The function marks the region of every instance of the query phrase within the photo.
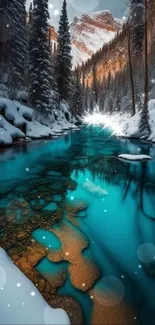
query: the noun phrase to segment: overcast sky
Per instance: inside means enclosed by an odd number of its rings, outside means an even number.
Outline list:
[[[81,13],[87,13],[92,11],[105,10],[107,9],[111,11],[114,16],[118,18],[122,18],[125,14],[126,4],[125,6],[126,0],[68,0],[68,13],[70,22],[72,20],[74,16],[80,16]],[[59,19],[59,15],[62,7],[63,0],[49,0],[49,8],[51,19],[51,24],[57,27]],[[31,0],[27,0],[27,5],[29,4]]]

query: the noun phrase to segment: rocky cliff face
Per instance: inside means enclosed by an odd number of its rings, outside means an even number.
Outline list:
[[[73,63],[74,67],[80,65],[92,56],[96,52],[106,43],[113,39],[116,34],[122,27],[122,21],[118,19],[115,19],[109,11],[102,11],[100,12],[94,12],[89,14],[83,14],[81,18],[75,17],[70,27],[72,46]],[[53,27],[51,27],[51,37],[52,41],[56,41],[56,33]]]
[[[106,43],[108,43],[116,34],[120,30],[122,26],[122,22],[120,20],[116,20],[109,11],[102,11],[100,12],[95,12],[88,15],[84,14],[81,18],[74,18],[73,22],[70,27],[71,36],[72,42],[72,46],[73,62],[74,66],[80,65],[88,59],[98,50]]]

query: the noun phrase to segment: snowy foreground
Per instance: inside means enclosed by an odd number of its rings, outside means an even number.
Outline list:
[[[139,126],[140,118],[140,114],[139,110],[132,118],[130,113],[126,113],[119,112],[121,113],[106,114],[103,112],[98,112],[98,107],[95,112],[90,114],[86,114],[83,119],[83,122],[87,124],[88,125],[98,125],[102,126],[107,129],[111,130],[114,135],[131,138],[143,139],[140,134]],[[149,101],[149,121],[151,133],[149,137],[146,140],[150,141],[155,143],[155,99],[154,101],[153,99]]]
[[[23,139],[28,140],[29,138],[34,139],[49,137],[54,137],[58,136],[64,132],[64,130],[73,129],[77,128],[73,123],[68,107],[65,103],[61,103],[60,107],[60,111],[58,113],[54,112],[51,115],[48,120],[44,119],[40,121],[35,117],[35,111],[31,108],[24,106],[18,102],[14,101],[4,98],[0,98],[0,145],[8,145],[12,144],[14,140],[20,139],[23,140]]]
[[[49,306],[43,298],[37,289],[32,283],[13,263],[4,250],[0,247],[0,304],[1,308],[0,317],[0,324],[39,324],[62,325],[70,325],[70,321],[68,316],[63,309],[54,309]]]

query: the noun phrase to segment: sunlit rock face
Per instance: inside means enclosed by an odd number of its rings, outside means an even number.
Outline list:
[[[116,74],[124,70],[126,66],[128,63],[129,58],[128,57],[128,29],[126,24],[124,24],[124,28],[122,28],[122,33],[118,33],[118,36],[116,33],[116,37],[114,37],[113,41],[110,45],[109,52],[105,46],[102,57],[100,56],[96,60],[96,74],[97,80],[101,81],[108,78],[109,72],[113,78],[114,78]],[[155,33],[155,22],[154,18],[155,14],[155,1],[153,0],[149,0],[148,3],[148,51],[151,52],[152,44],[153,39],[154,41]],[[85,71],[85,82],[91,87],[93,81],[93,77],[92,70],[93,62],[90,62],[90,64],[86,66]],[[114,21],[118,22],[122,22],[120,21],[114,18]],[[133,56],[133,60],[135,57],[135,61],[136,60],[135,56]]]
[[[72,44],[73,66],[80,65],[92,56],[96,52],[106,43],[110,41],[122,27],[122,21],[118,19],[115,19],[109,11],[101,11],[97,12],[92,12],[88,14],[83,14],[81,18],[75,17],[70,27],[71,38]],[[50,36],[52,41],[56,41],[57,35],[53,27],[49,27],[51,28]]]
[[[57,42],[57,33],[54,27],[52,26],[50,26],[49,29],[49,36],[51,40]]]

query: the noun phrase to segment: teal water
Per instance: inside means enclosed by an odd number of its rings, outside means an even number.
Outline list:
[[[61,243],[57,236],[56,236],[51,232],[45,230],[37,229],[32,234],[33,238],[42,245],[49,249],[49,250],[53,250],[55,251],[60,249],[61,247]]]
[[[0,193],[0,237],[2,241],[8,219],[2,215],[8,216],[12,208],[12,201],[23,199],[30,205],[32,216],[37,211],[33,209],[36,204],[42,204],[41,210],[53,213],[61,207],[64,211],[62,222],[66,219],[64,199],[71,202],[83,201],[88,203],[88,208],[76,214],[81,232],[87,237],[90,246],[82,252],[83,256],[89,258],[100,268],[101,277],[92,288],[107,292],[111,284],[120,298],[122,297],[136,309],[141,324],[155,324],[155,318],[155,194],[155,146],[147,143],[141,143],[124,139],[119,139],[109,134],[106,130],[102,131],[97,127],[89,127],[69,134],[56,140],[38,141],[3,150],[0,155],[0,180],[1,184]],[[68,268],[65,263],[67,277],[63,286],[58,289],[58,294],[71,296],[79,302],[83,310],[86,324],[90,324],[90,319],[93,303],[87,294],[73,287],[71,283]],[[47,247],[51,246],[55,250],[60,248],[61,244],[58,238],[48,231],[40,228],[39,223],[37,228],[32,235],[39,243]],[[122,153],[139,154],[148,154],[153,157],[152,161],[144,162],[125,162],[118,160],[117,156]],[[62,264],[55,265],[44,258],[37,267],[41,274],[47,271],[53,275],[62,268]],[[68,190],[66,183],[66,178],[71,178],[77,182],[76,190]],[[44,196],[50,196],[51,200],[39,202],[43,192],[49,192]],[[20,214],[21,227],[24,227],[25,218]],[[114,277],[112,284],[108,282],[107,277]],[[12,221],[15,229],[17,222],[15,217]],[[38,184],[33,189],[31,184]],[[38,198],[32,197],[37,193]]]

